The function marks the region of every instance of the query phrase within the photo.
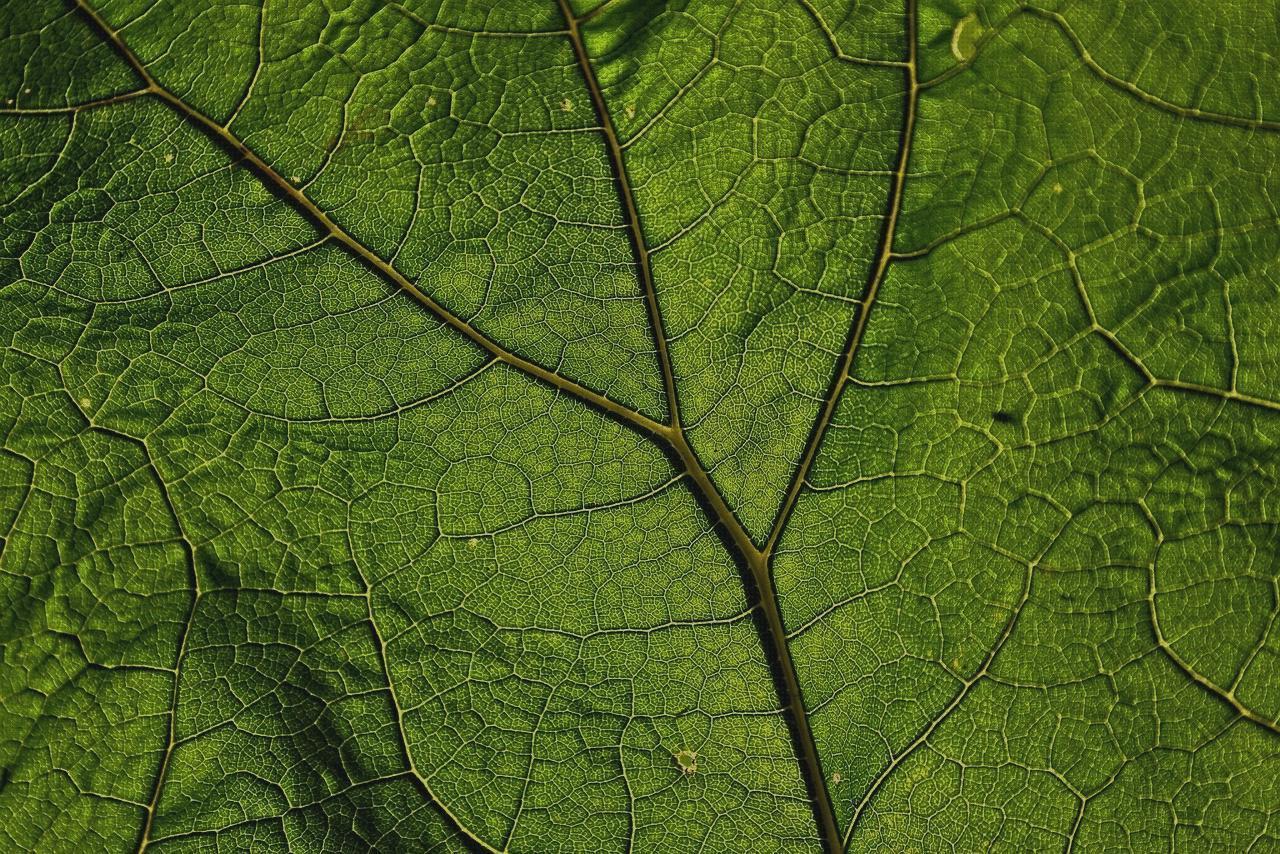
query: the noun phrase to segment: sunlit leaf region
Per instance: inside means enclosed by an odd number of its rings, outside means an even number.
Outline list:
[[[1277,852],[1280,839],[1280,0],[0,0],[0,852],[980,852]]]

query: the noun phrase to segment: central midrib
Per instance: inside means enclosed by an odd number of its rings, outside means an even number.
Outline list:
[[[916,53],[916,0],[905,0],[904,109],[896,162],[882,231],[867,283],[825,401],[763,547],[759,547],[727,503],[686,438],[680,421],[676,383],[637,204],[624,159],[623,148],[575,18],[566,0],[556,0],[565,21],[575,57],[597,114],[634,252],[660,364],[669,413],[665,441],[677,455],[706,511],[716,520],[749,575],[748,588],[754,587],[764,618],[760,623],[762,646],[776,668],[783,702],[796,744],[802,775],[810,795],[821,839],[828,851],[842,851],[847,841],[840,832],[808,716],[772,576],[771,556],[791,514],[851,371],[866,330],[869,314],[890,264],[897,221],[901,209],[919,92]]]

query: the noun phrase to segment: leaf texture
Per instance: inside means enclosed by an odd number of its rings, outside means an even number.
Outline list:
[[[1193,4],[970,0],[756,0],[495,2],[8,0],[0,11],[0,844],[21,851],[1268,851],[1280,846],[1280,93],[1280,7],[1270,0]]]

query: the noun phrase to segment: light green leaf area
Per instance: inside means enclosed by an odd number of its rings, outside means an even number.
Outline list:
[[[0,848],[7,851],[1272,851],[1280,846],[1280,90],[1280,10],[1272,0],[1177,3],[772,0],[432,2],[0,0]]]

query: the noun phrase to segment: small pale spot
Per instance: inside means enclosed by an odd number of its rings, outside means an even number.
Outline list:
[[[844,779],[842,774],[837,771],[832,774],[831,778],[831,782],[837,785],[841,783]]]
[[[289,178],[290,182],[296,184],[300,182],[300,177],[296,175],[291,175]]]
[[[636,108],[634,104],[630,104],[626,106],[625,111],[626,116],[630,119],[634,118],[636,114]]]
[[[573,105],[570,99],[566,98],[562,100],[560,106],[562,111],[567,113],[573,111]]]
[[[467,540],[467,547],[473,550],[477,548],[479,544],[478,538],[472,537]]]
[[[438,102],[435,96],[429,96],[426,102],[428,107],[432,107],[436,106]]]
[[[27,87],[23,89],[23,93],[26,94],[31,94],[33,90],[29,87]]]
[[[86,397],[82,397],[79,401],[80,406],[85,409],[90,409],[92,404],[90,398]]]
[[[167,153],[163,156],[166,163],[172,163],[174,159],[174,155],[171,153]]]
[[[690,776],[696,773],[698,769],[698,756],[697,752],[690,749],[682,749],[673,754],[676,763],[684,775]]]
[[[1060,183],[1055,183],[1052,188],[1052,190],[1055,194],[1059,194],[1063,192],[1065,187]]]

